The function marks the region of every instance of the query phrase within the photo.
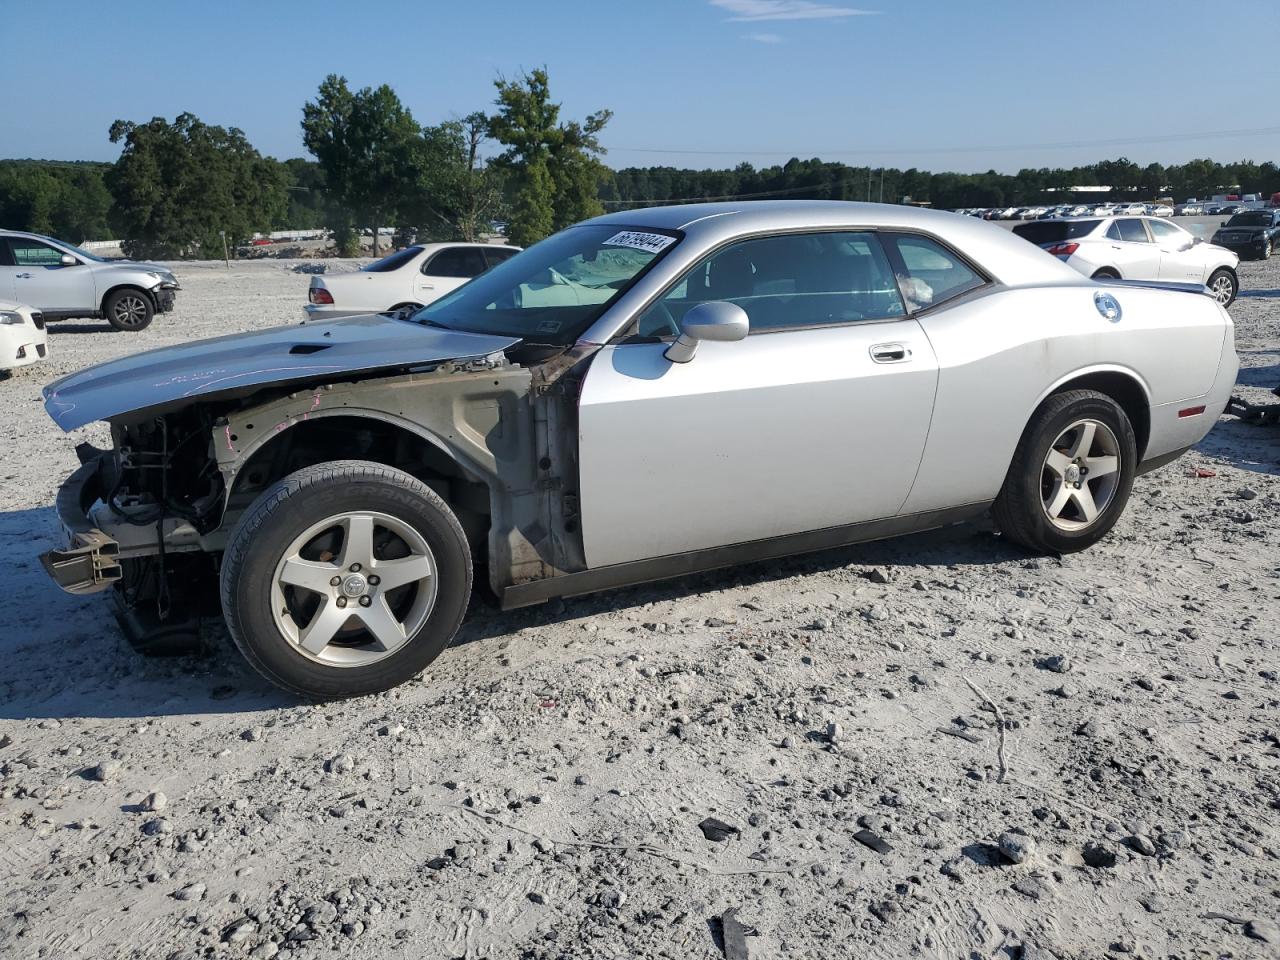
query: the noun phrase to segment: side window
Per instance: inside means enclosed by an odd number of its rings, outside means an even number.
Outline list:
[[[773,236],[743,241],[719,251],[695,266],[637,321],[636,332],[643,336],[674,335],[684,314],[696,304],[711,301],[730,301],[742,307],[749,316],[751,333],[756,333],[902,317],[905,311],[887,256],[874,233],[843,232]]]
[[[14,266],[15,262],[10,250],[8,240],[0,236],[0,266]]]
[[[15,266],[60,266],[62,253],[49,245],[37,241],[19,237],[9,237],[9,243]]]
[[[519,251],[513,249],[496,246],[490,247],[486,247],[483,252],[488,267],[491,268],[509,259]]]
[[[472,278],[484,272],[486,268],[484,256],[478,248],[458,247],[443,250],[430,259],[422,268],[422,273],[429,276],[463,278]]]
[[[1124,218],[1116,221],[1113,226],[1118,230],[1118,239],[1129,242],[1145,243],[1150,242],[1144,226],[1142,220],[1135,218]],[[1108,236],[1112,236],[1109,230]]]
[[[887,242],[893,244],[902,265],[897,277],[908,311],[914,312],[943,302],[983,285],[986,281],[963,261],[940,244],[926,237],[900,234],[887,236]]]

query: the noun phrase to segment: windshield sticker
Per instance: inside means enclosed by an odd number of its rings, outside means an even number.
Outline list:
[[[546,333],[551,334],[558,333],[561,327],[561,322],[552,320],[542,320],[537,325],[536,332],[541,333]]]
[[[624,231],[616,234],[604,242],[604,246],[620,246],[632,248],[655,254],[660,252],[675,242],[675,238],[663,234],[629,231]]]

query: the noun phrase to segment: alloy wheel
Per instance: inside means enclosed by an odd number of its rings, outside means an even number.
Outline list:
[[[427,541],[412,526],[388,514],[369,512],[345,512],[316,523],[293,540],[276,566],[272,584],[272,614],[277,628],[302,656],[331,666],[365,667],[395,653],[420,631],[434,608],[437,590],[436,563]]]
[[[1234,285],[1230,277],[1224,275],[1217,278],[1213,283],[1211,291],[1216,301],[1220,304],[1224,305],[1231,301],[1234,291]]]
[[[1112,429],[1100,420],[1084,419],[1074,422],[1062,431],[1051,445],[1044,461],[1041,478],[1042,506],[1049,521],[1061,530],[1075,532],[1088,528],[1107,510],[1115,496],[1121,475],[1120,446]]]
[[[146,321],[147,311],[147,305],[139,295],[129,294],[118,299],[113,308],[114,319],[122,326],[137,326]]]

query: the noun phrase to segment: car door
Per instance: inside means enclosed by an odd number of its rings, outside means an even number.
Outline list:
[[[477,247],[448,247],[433,255],[422,265],[417,282],[415,299],[424,304],[429,303],[486,271],[487,265],[481,249]]]
[[[1110,261],[1124,279],[1154,280],[1159,278],[1160,250],[1153,244],[1142,219],[1135,217],[1122,217],[1116,219],[1107,230],[1105,236],[1110,249]]]
[[[10,236],[8,240],[10,253],[14,263],[14,298],[17,302],[30,305],[46,312],[55,314],[63,312],[75,315],[83,315],[97,308],[94,279],[91,268],[81,260],[73,257],[74,263],[69,265],[62,263],[63,251],[43,241],[19,236]]]
[[[705,258],[633,323],[628,336],[600,349],[589,367],[579,401],[580,510],[585,558],[592,568],[829,528],[894,516],[909,494],[927,437],[938,373],[933,352],[917,321],[909,315],[881,240],[874,233],[849,231],[764,237],[739,241]],[[742,306],[750,320],[750,334],[738,342],[701,342],[690,362],[674,363],[664,355],[684,313],[698,303],[726,301]]]
[[[1159,279],[1180,282],[1204,283],[1207,271],[1202,249],[1198,249],[1193,236],[1175,225],[1162,220],[1148,219],[1146,225],[1160,254]]]

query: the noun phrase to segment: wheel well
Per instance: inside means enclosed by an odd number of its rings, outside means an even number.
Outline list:
[[[133,283],[122,283],[109,288],[103,295],[100,301],[99,308],[100,312],[105,314],[107,300],[115,293],[122,290],[133,290],[144,295],[151,304],[153,311],[156,306],[156,301],[150,292],[143,287]]]
[[[1098,372],[1085,375],[1061,384],[1054,393],[1080,389],[1094,390],[1111,398],[1121,407],[1129,419],[1134,430],[1139,459],[1144,455],[1150,434],[1150,409],[1144,390],[1137,380],[1127,374],[1116,372]]]
[[[1121,275],[1117,269],[1110,267],[1102,267],[1095,271],[1091,278],[1094,279],[1101,277],[1120,279]]]
[[[275,482],[303,468],[334,460],[365,460],[395,467],[422,481],[448,503],[462,525],[476,557],[484,556],[491,511],[488,484],[470,479],[450,456],[420,435],[396,425],[365,416],[333,416],[304,421],[275,436],[252,454],[238,471],[230,493],[224,525],[237,517]]]

